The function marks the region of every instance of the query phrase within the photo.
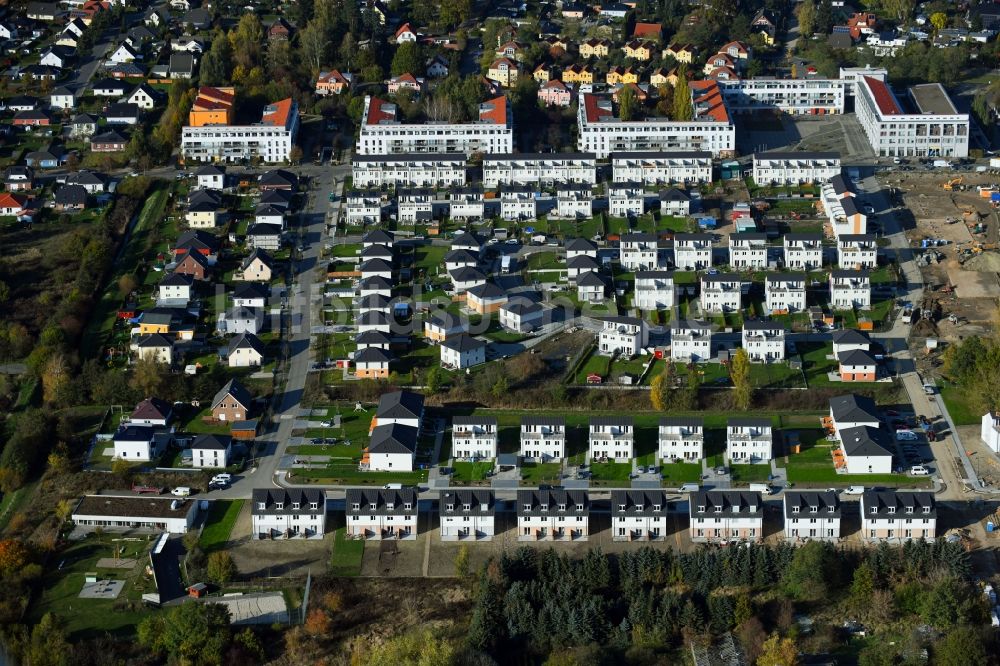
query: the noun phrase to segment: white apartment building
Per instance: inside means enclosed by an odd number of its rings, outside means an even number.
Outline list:
[[[347,490],[345,502],[346,530],[349,536],[375,540],[391,539],[408,540],[415,540],[418,532],[418,499],[414,488],[351,488]]]
[[[794,541],[818,540],[825,541],[833,541],[840,538],[842,513],[839,499],[836,491],[798,491],[784,490],[783,495],[784,517],[784,532],[786,539]]]
[[[345,195],[346,207],[346,220],[348,225],[363,226],[369,224],[375,224],[381,220],[381,196],[379,192],[371,190],[352,190]]]
[[[929,157],[966,158],[969,153],[970,116],[965,113],[959,113],[940,83],[923,84],[911,87],[908,92],[908,109],[896,98],[887,83],[870,76],[862,76],[857,80],[855,109],[857,117],[871,145],[878,155],[884,157]]]
[[[382,154],[380,155],[355,155],[352,159],[352,170],[353,184],[358,187],[437,187],[448,188],[465,186],[467,177],[465,157],[460,155],[436,154]]]
[[[899,542],[917,539],[933,540],[937,536],[936,523],[936,502],[932,492],[881,490],[865,490],[861,500],[862,526],[862,538],[871,541],[882,541]]]
[[[494,189],[502,185],[533,185],[537,187],[545,187],[560,183],[575,183],[593,186],[597,181],[597,172],[596,157],[593,153],[527,153],[525,154],[488,154],[483,156],[483,184],[485,188]]]
[[[288,162],[300,127],[298,105],[291,98],[276,103],[265,106],[260,122],[248,125],[221,125],[183,126],[181,141],[181,154],[186,162],[240,162],[258,160],[269,164]]]
[[[482,188],[460,188],[448,190],[448,199],[450,208],[449,214],[452,219],[461,221],[480,220],[485,219],[485,196]]]
[[[611,494],[611,521],[612,537],[614,541],[661,541],[666,538],[669,516],[669,504],[664,490],[613,490]]]
[[[581,184],[562,184],[557,187],[556,194],[557,200],[556,213],[559,218],[568,219],[585,219],[593,217],[593,207],[594,197],[590,186]]]
[[[845,92],[850,98],[856,95],[857,82],[862,76],[867,76],[880,81],[886,81],[888,77],[888,73],[886,69],[882,68],[877,68],[867,65],[864,67],[841,67],[839,71],[839,78],[845,82]]]
[[[846,234],[862,234],[867,233],[867,216],[859,209],[854,190],[843,176],[839,175],[834,177],[821,187],[820,200],[832,227],[835,237]]]
[[[700,275],[701,284],[700,297],[700,304],[703,312],[722,313],[741,310],[743,288],[744,284],[739,275],[735,274]]]
[[[476,416],[454,416],[452,423],[452,457],[465,460],[491,460],[496,458],[498,438],[498,429],[496,417]]]
[[[649,333],[646,322],[642,319],[635,317],[623,316],[607,317],[603,321],[603,327],[599,335],[598,346],[600,353],[611,355],[617,354],[628,357],[639,355],[648,344]]]
[[[537,216],[537,201],[534,190],[528,186],[505,186],[500,193],[500,204],[501,218],[506,221],[534,220]]]
[[[779,111],[791,115],[817,115],[844,114],[847,82],[837,79],[810,78],[800,79],[781,79],[765,77],[747,79],[718,81],[729,112],[738,115]]]
[[[830,275],[831,305],[834,309],[871,309],[871,287],[869,273],[863,270],[833,270]]]
[[[1000,414],[991,411],[984,414],[981,418],[981,439],[988,448],[995,453],[1000,453]]]
[[[321,539],[325,536],[326,516],[326,499],[324,491],[316,489],[255,488],[252,492],[251,504],[252,524],[252,538],[257,539],[292,538]]]
[[[714,238],[712,234],[704,233],[679,233],[674,235],[674,263],[677,270],[689,271],[704,270],[713,266],[713,246]]]
[[[615,153],[610,156],[612,168],[612,178],[614,182],[638,182],[648,185],[685,184],[706,184],[712,181],[712,154],[704,151],[675,151],[673,152],[633,152]]]
[[[441,491],[439,497],[440,533],[441,541],[491,541],[495,533],[495,493],[488,489],[450,489]]]
[[[586,541],[589,536],[589,512],[590,508],[588,493],[583,490],[571,490],[560,488],[550,489],[527,489],[518,491],[517,496],[518,540],[523,541]]]
[[[709,152],[715,157],[729,157],[735,153],[735,127],[730,118],[717,81],[696,81],[689,83],[692,93],[695,115],[692,121],[674,121],[664,118],[652,118],[630,121],[620,120],[614,112],[610,98],[588,93],[581,93],[578,111],[578,147],[580,151],[596,153],[598,159],[605,159],[613,153],[632,152]]]
[[[808,183],[824,182],[841,173],[841,160],[839,152],[771,152],[769,153],[754,153],[753,158],[753,182],[759,186],[778,185],[798,185]]]
[[[804,273],[767,273],[765,280],[765,308],[772,314],[779,314],[803,312],[807,306],[806,277]]]
[[[635,275],[635,289],[633,301],[633,306],[641,310],[656,310],[673,308],[676,301],[673,271],[652,270],[650,271],[637,271]]]
[[[642,232],[623,234],[619,242],[620,262],[623,270],[630,271],[646,271],[660,268],[659,255],[659,242],[656,234]]]
[[[742,334],[742,346],[746,351],[750,361],[767,363],[785,360],[785,327],[773,321],[748,321],[744,323]]]
[[[790,233],[784,235],[783,242],[785,267],[792,270],[801,270],[806,271],[821,268],[823,264],[823,256],[822,233]]]
[[[406,123],[399,120],[397,105],[366,95],[356,154],[361,155],[379,155],[405,153],[457,153],[468,157],[474,153],[495,154],[505,154],[513,152],[513,117],[505,97],[501,96],[480,104],[478,121],[467,123],[431,122],[423,123]]]
[[[726,460],[732,464],[758,464],[767,463],[773,458],[773,439],[772,424],[770,418],[757,418],[751,417],[741,418],[733,417],[728,419],[727,426],[727,441]]]
[[[877,257],[878,249],[877,240],[874,234],[842,234],[837,239],[838,264],[841,268],[857,270],[877,268]]]
[[[397,221],[402,224],[412,224],[428,222],[433,219],[433,202],[434,196],[432,190],[421,188],[405,188],[397,190]]]
[[[756,541],[763,538],[764,509],[760,493],[735,490],[711,490],[692,493],[689,499],[690,538],[695,542],[748,541]]]
[[[670,357],[672,361],[683,362],[701,362],[710,360],[712,356],[712,330],[710,326],[704,323],[692,321],[676,321],[671,324],[671,338]]]
[[[768,265],[768,248],[767,237],[765,233],[752,232],[733,233],[729,237],[729,262],[731,267],[741,270],[765,270]]]
[[[658,437],[658,458],[665,463],[675,461],[694,462],[704,458],[704,427],[702,419],[689,417],[663,417],[659,420]]]
[[[629,462],[634,456],[634,432],[633,421],[631,417],[626,417],[606,416],[608,417],[591,417],[589,425],[589,438],[588,459],[593,462]]]
[[[561,417],[543,417],[525,416],[521,418],[520,435],[520,445],[519,454],[524,460],[540,463],[545,462],[560,461],[565,457],[566,437],[565,419]]]
[[[643,183],[637,182],[615,182],[608,185],[609,214],[614,217],[636,217],[642,215],[645,209],[645,195]]]

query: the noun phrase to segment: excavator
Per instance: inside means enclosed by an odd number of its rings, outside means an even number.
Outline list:
[[[957,187],[955,186],[961,185],[963,181],[963,177],[958,177],[949,180],[942,185],[942,188],[946,191],[951,191]]]

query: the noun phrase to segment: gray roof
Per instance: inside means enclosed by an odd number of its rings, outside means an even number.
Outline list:
[[[747,417],[731,417],[727,419],[727,426],[736,427],[772,427],[773,423],[771,418]]]
[[[659,420],[659,426],[675,426],[703,428],[704,420],[699,417],[661,417]]]
[[[395,453],[412,454],[416,451],[418,430],[414,427],[395,423],[379,425],[372,430],[368,447],[369,453],[390,454]]]
[[[224,399],[229,395],[247,410],[251,407],[253,400],[252,396],[246,388],[236,379],[231,379],[218,391],[214,397],[211,405],[213,409]]]
[[[886,431],[868,426],[860,426],[842,430],[840,434],[843,448],[848,457],[855,456],[891,456],[892,443],[889,435]]]
[[[155,431],[152,427],[143,425],[129,425],[119,429],[114,435],[113,440],[116,442],[151,442]]]
[[[912,508],[914,517],[918,515],[922,518],[936,518],[936,501],[933,493],[928,491],[919,492],[915,491],[873,490],[865,490],[862,499],[862,508],[865,516],[870,516],[872,507],[877,508],[877,514],[886,514],[888,508],[894,507],[896,515],[906,514],[905,509]]]
[[[192,450],[198,449],[221,450],[226,450],[232,447],[232,437],[227,435],[205,434],[201,434],[196,436],[191,445]]]
[[[488,489],[452,489],[440,491],[439,511],[441,516],[493,516],[495,511],[495,495],[493,491]],[[454,506],[450,511],[448,505]],[[464,509],[467,504],[470,509]]]
[[[521,426],[529,425],[534,426],[560,426],[565,427],[565,418],[561,416],[521,416]]]
[[[346,493],[346,515],[416,515],[418,510],[417,494],[413,487],[405,487],[400,489],[382,488],[349,488]],[[353,509],[354,505],[358,505],[359,509]],[[403,507],[408,504],[409,510]],[[375,508],[370,507],[374,504]]]
[[[486,282],[482,284],[474,286],[467,291],[468,294],[481,299],[495,299],[506,298],[507,295],[505,291],[494,283],[490,282]]]
[[[728,515],[753,515],[763,520],[764,514],[761,493],[737,490],[710,490],[691,493],[689,501],[689,516],[694,517],[716,517]],[[751,514],[750,507],[756,507],[756,511]],[[716,513],[716,507],[721,507],[721,511]],[[704,507],[703,511],[699,511],[699,507]]]
[[[839,396],[830,399],[831,413],[835,421],[841,421],[846,423],[869,422],[878,422],[881,418],[874,400],[866,396],[861,396],[854,394],[849,395]]]
[[[152,397],[145,399],[137,404],[131,415],[131,419],[167,419],[172,413],[172,406],[167,402],[156,397]]]
[[[859,349],[852,349],[852,350],[841,352],[837,355],[838,363],[849,366],[872,366],[876,364],[876,360],[872,354],[867,351]]]
[[[578,277],[576,282],[578,287],[582,286],[587,287],[592,287],[597,286],[606,287],[607,283],[600,275],[595,272],[587,272]]]
[[[597,250],[596,245],[590,241],[584,238],[573,238],[566,243],[565,248],[568,251],[583,251],[592,252]]]
[[[589,426],[612,426],[633,427],[633,418],[630,416],[594,416],[589,418]]]
[[[263,357],[265,348],[264,344],[255,334],[243,332],[231,340],[228,350],[230,355],[240,349],[252,349]]]
[[[866,270],[840,270],[831,270],[831,278],[841,279],[862,278],[868,278],[870,273]]]
[[[459,415],[452,418],[452,425],[488,425],[497,426],[497,418],[489,416],[476,416],[472,415],[468,416],[463,416]]]
[[[472,351],[487,347],[487,343],[482,341],[467,334],[464,333],[451,337],[440,343],[442,347],[461,352]]]
[[[326,513],[326,499],[324,491],[315,489],[257,488],[252,490],[251,507],[251,515],[295,515],[307,513]],[[311,509],[310,504],[317,504],[317,509]],[[301,508],[297,509],[292,508],[295,503]],[[281,509],[276,508],[278,504],[282,505]],[[264,508],[259,507],[263,502]]]
[[[666,492],[662,490],[611,490],[611,511],[612,517],[619,516],[642,516],[646,517],[667,516],[669,504]],[[658,511],[653,509],[659,507]]]
[[[148,348],[173,347],[173,341],[165,335],[158,333],[151,333],[153,334],[144,335],[138,340],[137,345],[140,348]]]
[[[826,518],[841,518],[841,507],[837,493],[833,491],[800,491],[784,490],[784,510],[786,519],[795,518],[821,517]],[[819,509],[815,515],[810,512],[813,507]],[[800,508],[798,513],[792,512],[795,507]]]
[[[383,394],[380,398],[376,412],[376,417],[385,419],[392,418],[422,418],[424,407],[424,395],[409,391],[396,391]]]
[[[578,255],[568,259],[566,265],[568,269],[581,270],[586,269],[597,270],[600,266],[596,259],[591,255],[585,254],[583,255]]]
[[[356,351],[353,359],[355,363],[390,363],[395,358],[392,354],[378,347],[370,346]]]
[[[835,331],[832,335],[833,344],[870,344],[871,341],[868,335],[856,329],[842,329]]]
[[[588,493],[583,490],[569,490],[561,488],[543,489],[534,489],[518,490],[517,497],[517,516],[543,516],[556,515],[579,516],[584,517],[589,515],[590,506]],[[565,511],[559,512],[559,505],[565,505]],[[577,505],[582,505],[582,510],[577,510]]]

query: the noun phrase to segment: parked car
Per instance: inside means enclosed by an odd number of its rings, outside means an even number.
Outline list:
[[[930,471],[922,465],[915,465],[910,468],[910,475],[921,476],[929,475]]]
[[[904,430],[896,430],[896,437],[897,441],[918,441],[918,436],[913,431],[902,429]]]
[[[192,494],[191,488],[182,486],[180,487],[176,487],[171,490],[171,494],[175,496],[182,497],[186,497]]]

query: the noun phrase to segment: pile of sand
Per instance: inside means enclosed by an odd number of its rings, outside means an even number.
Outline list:
[[[967,260],[962,266],[964,270],[980,272],[1000,272],[1000,252],[992,251],[986,251]]]

